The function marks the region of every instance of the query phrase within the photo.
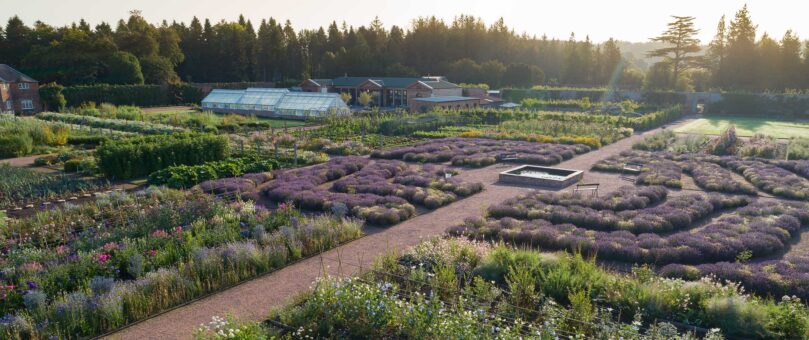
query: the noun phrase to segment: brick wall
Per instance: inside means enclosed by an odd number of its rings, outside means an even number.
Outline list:
[[[10,96],[13,101],[13,111],[20,114],[33,114],[41,111],[42,106],[39,95],[39,84],[35,82],[28,82],[28,89],[20,89],[18,83],[10,83],[9,88]],[[22,102],[24,100],[31,100],[33,107],[32,109],[23,109]]]

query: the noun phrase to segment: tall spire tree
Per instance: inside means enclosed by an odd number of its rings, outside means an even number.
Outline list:
[[[758,83],[758,75],[756,45],[756,31],[757,27],[753,23],[746,5],[736,13],[734,19],[730,22],[730,26],[727,38],[727,54],[726,58],[727,72],[726,76],[729,78],[729,84],[738,88],[751,89],[757,87]]]
[[[726,76],[724,76],[725,70],[724,62],[727,52],[727,33],[725,16],[723,15],[717,25],[717,32],[713,39],[709,45],[706,61],[707,61],[706,65],[712,72],[712,82],[716,85],[725,85]]]
[[[701,61],[701,57],[694,54],[701,51],[700,41],[696,36],[699,30],[694,27],[694,17],[690,16],[672,16],[675,20],[668,24],[668,29],[659,36],[651,39],[651,41],[665,43],[671,46],[653,50],[646,54],[650,57],[663,57],[665,61],[671,64],[673,81],[676,82],[683,72],[699,65]]]

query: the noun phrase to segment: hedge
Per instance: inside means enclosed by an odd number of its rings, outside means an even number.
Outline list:
[[[65,87],[62,93],[67,101],[67,106],[76,107],[86,102],[107,103],[118,105],[151,106],[159,106],[198,103],[205,97],[202,90],[194,86],[186,84],[178,85],[112,85],[102,84],[100,85],[93,85]]]
[[[230,152],[227,136],[221,136],[206,134],[177,133],[170,135],[164,135],[144,136],[104,141],[97,150],[98,163],[100,171],[109,178],[124,179],[146,176],[156,171],[175,165],[192,165],[226,159]]]
[[[710,104],[706,107],[706,113],[717,114],[751,115],[760,116],[802,116],[809,115],[809,96],[805,95],[782,94],[772,95],[749,93],[722,93],[722,100],[718,102]]]
[[[601,101],[608,92],[608,90],[603,88],[589,89],[567,89],[563,88],[557,89],[549,88],[547,89],[503,89],[501,93],[504,100],[515,102],[520,102],[525,99],[560,100],[579,100],[587,98],[594,104]],[[642,103],[658,106],[677,105],[681,104],[685,102],[685,95],[681,93],[668,91],[657,91],[653,92],[642,92]],[[629,91],[615,90],[620,97],[621,93],[638,91]]]

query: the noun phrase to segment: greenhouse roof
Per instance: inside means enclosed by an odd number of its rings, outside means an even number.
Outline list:
[[[322,93],[298,92],[296,93],[290,93],[282,97],[276,107],[279,110],[310,110],[323,111],[335,107],[346,106],[339,94],[333,93]]]
[[[235,103],[241,98],[245,91],[243,90],[214,89],[201,101],[204,103],[208,102],[223,103]]]
[[[291,92],[287,89],[267,88],[249,88],[244,90],[242,95],[236,103],[240,104],[269,106],[273,107],[280,101],[282,97]]]

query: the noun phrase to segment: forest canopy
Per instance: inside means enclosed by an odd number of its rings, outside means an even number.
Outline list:
[[[335,22],[316,29],[296,30],[289,21],[281,22],[271,18],[254,23],[241,17],[235,22],[192,19],[190,23],[164,21],[158,25],[148,23],[138,11],[131,11],[129,18],[114,25],[103,22],[92,27],[84,20],[65,27],[54,27],[39,21],[29,27],[16,16],[0,27],[0,61],[18,68],[44,83],[56,82],[63,85],[106,84],[172,84],[182,82],[298,81],[307,78],[329,78],[346,75],[410,76],[423,75],[445,75],[457,83],[483,83],[493,87],[529,87],[534,85],[597,86],[611,85],[629,88],[692,90],[722,89],[735,90],[783,90],[809,88],[809,42],[802,42],[794,32],[788,31],[779,39],[758,32],[745,5],[731,20],[721,19],[714,41],[704,43],[692,37],[698,30],[687,17],[675,17],[672,23],[660,23],[662,34],[649,40],[662,47],[648,53],[659,61],[650,67],[630,54],[622,54],[620,47],[624,43],[612,38],[600,44],[572,35],[566,40],[518,34],[501,19],[488,25],[475,16],[461,15],[449,22],[433,17],[415,18],[409,27],[386,26],[377,18],[367,25],[355,27]]]

